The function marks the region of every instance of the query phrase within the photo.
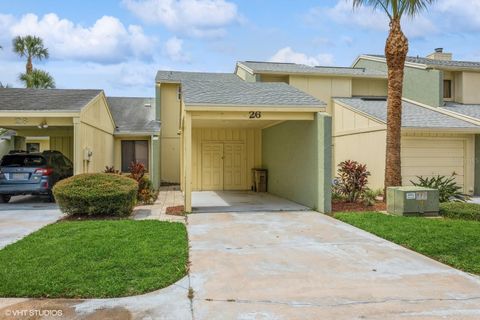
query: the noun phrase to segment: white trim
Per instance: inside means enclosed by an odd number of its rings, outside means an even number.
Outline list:
[[[256,111],[286,112],[324,112],[326,109],[326,105],[319,106],[311,105],[242,105],[220,104],[212,104],[200,103],[196,104],[190,103],[185,105],[185,111],[221,111],[238,112],[255,110]]]
[[[386,63],[386,58],[376,57],[371,56],[367,55],[359,55],[352,64],[352,67],[356,67],[355,66],[361,59],[378,62]],[[406,61],[405,64],[406,67],[410,67],[414,68],[421,69],[425,70],[430,68],[430,67],[424,64],[416,63],[414,63]]]

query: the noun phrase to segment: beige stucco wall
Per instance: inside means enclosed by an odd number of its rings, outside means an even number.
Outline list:
[[[480,104],[480,73],[468,72],[461,72],[461,85],[459,89],[461,90],[460,96],[458,102],[466,104]]]
[[[387,96],[387,79],[365,79],[352,79],[352,96]]]
[[[332,116],[332,97],[352,97],[352,81],[350,78],[330,77],[306,76],[295,76],[291,75],[289,78],[289,84],[296,88],[309,94],[326,103],[327,103],[327,107],[326,111]]]
[[[382,188],[384,181],[385,159],[386,137],[386,129],[385,125],[370,118],[357,113],[335,102],[334,109],[334,113],[333,156],[333,176],[336,176],[336,171],[340,162],[347,160],[354,160],[367,165],[367,169],[372,173],[369,179],[369,187],[375,189]]]
[[[114,163],[114,139],[113,135],[114,129],[114,123],[108,108],[105,97],[101,94],[86,106],[82,110],[78,119],[74,119],[74,147],[75,169],[76,173],[85,172],[102,172],[106,166],[112,166]],[[88,148],[93,153],[89,162],[84,159],[84,150]]]
[[[162,126],[160,138],[161,150],[161,180],[167,182],[180,183],[180,137],[178,133],[180,126],[181,101],[177,97],[178,84],[172,84],[162,83],[160,87],[161,121]]]
[[[192,186],[193,190],[201,190],[202,172],[201,168],[202,164],[202,144],[210,142],[213,143],[239,143],[244,144],[245,148],[246,168],[243,180],[245,184],[242,189],[249,190],[252,184],[251,175],[251,168],[260,167],[262,163],[261,154],[261,129],[257,128],[193,128],[192,135]]]

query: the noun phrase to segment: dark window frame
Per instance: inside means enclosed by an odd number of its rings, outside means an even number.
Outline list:
[[[452,80],[448,79],[444,79],[446,80],[443,80],[443,98],[446,99],[452,99],[453,91],[453,84]]]
[[[150,171],[149,170],[150,158],[150,154],[149,141],[145,139],[141,139],[137,140],[121,140],[121,172],[128,172],[129,170],[128,168],[133,161],[137,161],[144,163],[146,172]],[[146,159],[145,164],[143,161],[139,161],[140,160],[136,153],[137,152],[136,148],[136,144],[146,144],[146,155],[145,159]],[[125,159],[126,155],[123,153],[125,152],[131,151],[126,148],[130,148],[132,153],[134,154],[130,154],[130,159]]]

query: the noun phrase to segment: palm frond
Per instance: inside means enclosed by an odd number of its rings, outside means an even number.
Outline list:
[[[32,73],[29,74],[25,73],[20,74],[19,79],[22,83],[23,82],[26,88],[39,88],[46,89],[55,88],[55,82],[52,76],[48,72],[41,70],[37,69],[33,69]]]
[[[382,9],[389,17],[391,19],[394,17],[401,18],[405,14],[412,16],[416,16],[424,10],[426,10],[429,5],[433,4],[437,0],[352,0],[354,9],[363,6],[369,6],[375,9]]]

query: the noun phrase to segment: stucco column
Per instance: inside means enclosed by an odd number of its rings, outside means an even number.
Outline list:
[[[187,111],[185,115],[183,136],[184,150],[184,156],[183,160],[184,166],[184,179],[185,183],[184,185],[185,207],[185,212],[192,212],[192,151],[192,125],[191,114]]]
[[[73,153],[74,175],[83,173],[84,170],[83,165],[83,154],[81,131],[81,125],[80,118],[78,117],[74,117],[73,120]]]
[[[151,138],[151,151],[152,155],[151,157],[152,161],[151,168],[151,178],[154,188],[158,189],[160,186],[160,139],[158,135],[152,135]]]
[[[317,151],[316,154],[318,155],[317,162],[317,176],[318,180],[317,187],[318,185],[317,196],[318,194],[317,203],[317,211],[324,213],[331,213],[331,202],[332,160],[332,117],[325,113],[318,113],[315,115],[317,144],[316,142]]]

